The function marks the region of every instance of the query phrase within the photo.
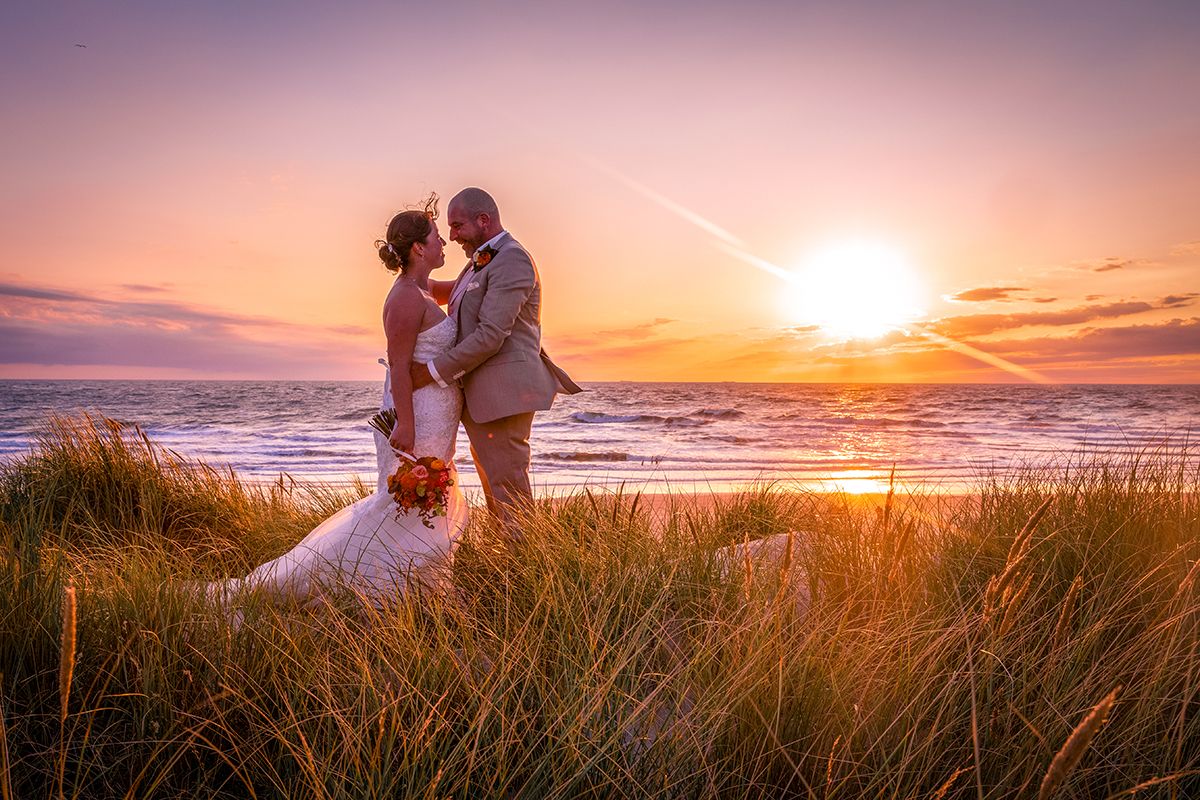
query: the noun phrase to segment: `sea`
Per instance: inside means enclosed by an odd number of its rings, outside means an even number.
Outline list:
[[[798,488],[859,493],[886,491],[894,468],[896,481],[933,491],[968,492],[984,478],[1032,466],[1079,464],[1102,458],[1168,451],[1194,460],[1200,424],[1200,385],[1091,385],[678,383],[609,382],[584,384],[584,393],[560,397],[552,410],[537,414],[532,436],[532,475],[538,495],[568,494],[583,488],[652,492],[726,492],[765,482]],[[365,381],[108,381],[0,380],[0,459],[18,459],[29,453],[49,415],[103,415],[142,429],[154,442],[183,456],[234,470],[244,480],[343,483],[375,480],[374,439],[368,420],[380,406],[382,383]],[[457,460],[464,487],[479,488],[464,431],[460,429]]]

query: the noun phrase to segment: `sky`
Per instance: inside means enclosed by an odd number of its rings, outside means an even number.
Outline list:
[[[1195,383],[1200,377],[1200,6],[1193,2],[604,2],[279,3],[7,3],[0,12],[0,159],[0,378],[378,379],[384,346],[379,310],[392,280],[372,248],[392,215],[435,191],[446,200],[464,186],[482,186],[497,198],[505,227],[532,252],[543,282],[543,341],[553,358],[578,380]],[[452,244],[440,278],[453,279],[464,260]]]

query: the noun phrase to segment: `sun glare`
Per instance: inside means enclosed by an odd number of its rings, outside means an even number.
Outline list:
[[[889,483],[886,476],[875,477],[866,476],[862,473],[846,472],[833,475],[827,480],[823,482],[823,485],[846,494],[854,495],[869,494],[886,494],[889,489]]]
[[[806,325],[817,325],[829,335],[844,339],[865,339],[876,338],[920,318],[924,313],[920,308],[921,289],[916,276],[902,253],[893,248],[870,242],[846,242],[828,246],[817,251],[805,260],[785,299],[789,316]]]

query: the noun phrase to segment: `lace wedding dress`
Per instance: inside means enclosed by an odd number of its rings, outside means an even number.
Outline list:
[[[264,590],[283,600],[305,601],[319,596],[324,585],[343,584],[367,596],[397,597],[410,581],[437,582],[449,564],[456,541],[465,529],[468,511],[453,464],[462,403],[461,391],[456,387],[443,388],[433,383],[412,393],[415,431],[414,456],[435,456],[451,464],[455,482],[448,492],[447,516],[431,518],[432,529],[426,526],[415,512],[397,517],[398,508],[387,490],[387,477],[396,470],[400,461],[384,435],[374,433],[379,474],[375,492],[330,516],[287,553],[254,569],[248,576],[207,585],[210,597],[225,599],[250,588]],[[455,345],[456,323],[449,317],[417,335],[413,361],[428,361]],[[389,372],[384,384],[382,409],[393,408]]]

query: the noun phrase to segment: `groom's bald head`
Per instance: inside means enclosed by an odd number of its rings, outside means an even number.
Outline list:
[[[493,219],[499,221],[499,214],[497,204],[490,194],[481,188],[469,187],[462,190],[453,197],[450,202],[450,207],[458,207],[472,217],[482,214],[486,214]]]
[[[451,240],[460,244],[469,258],[480,245],[499,234],[503,230],[497,205],[491,195],[480,188],[469,187],[457,193],[450,201],[447,207],[447,220]]]

